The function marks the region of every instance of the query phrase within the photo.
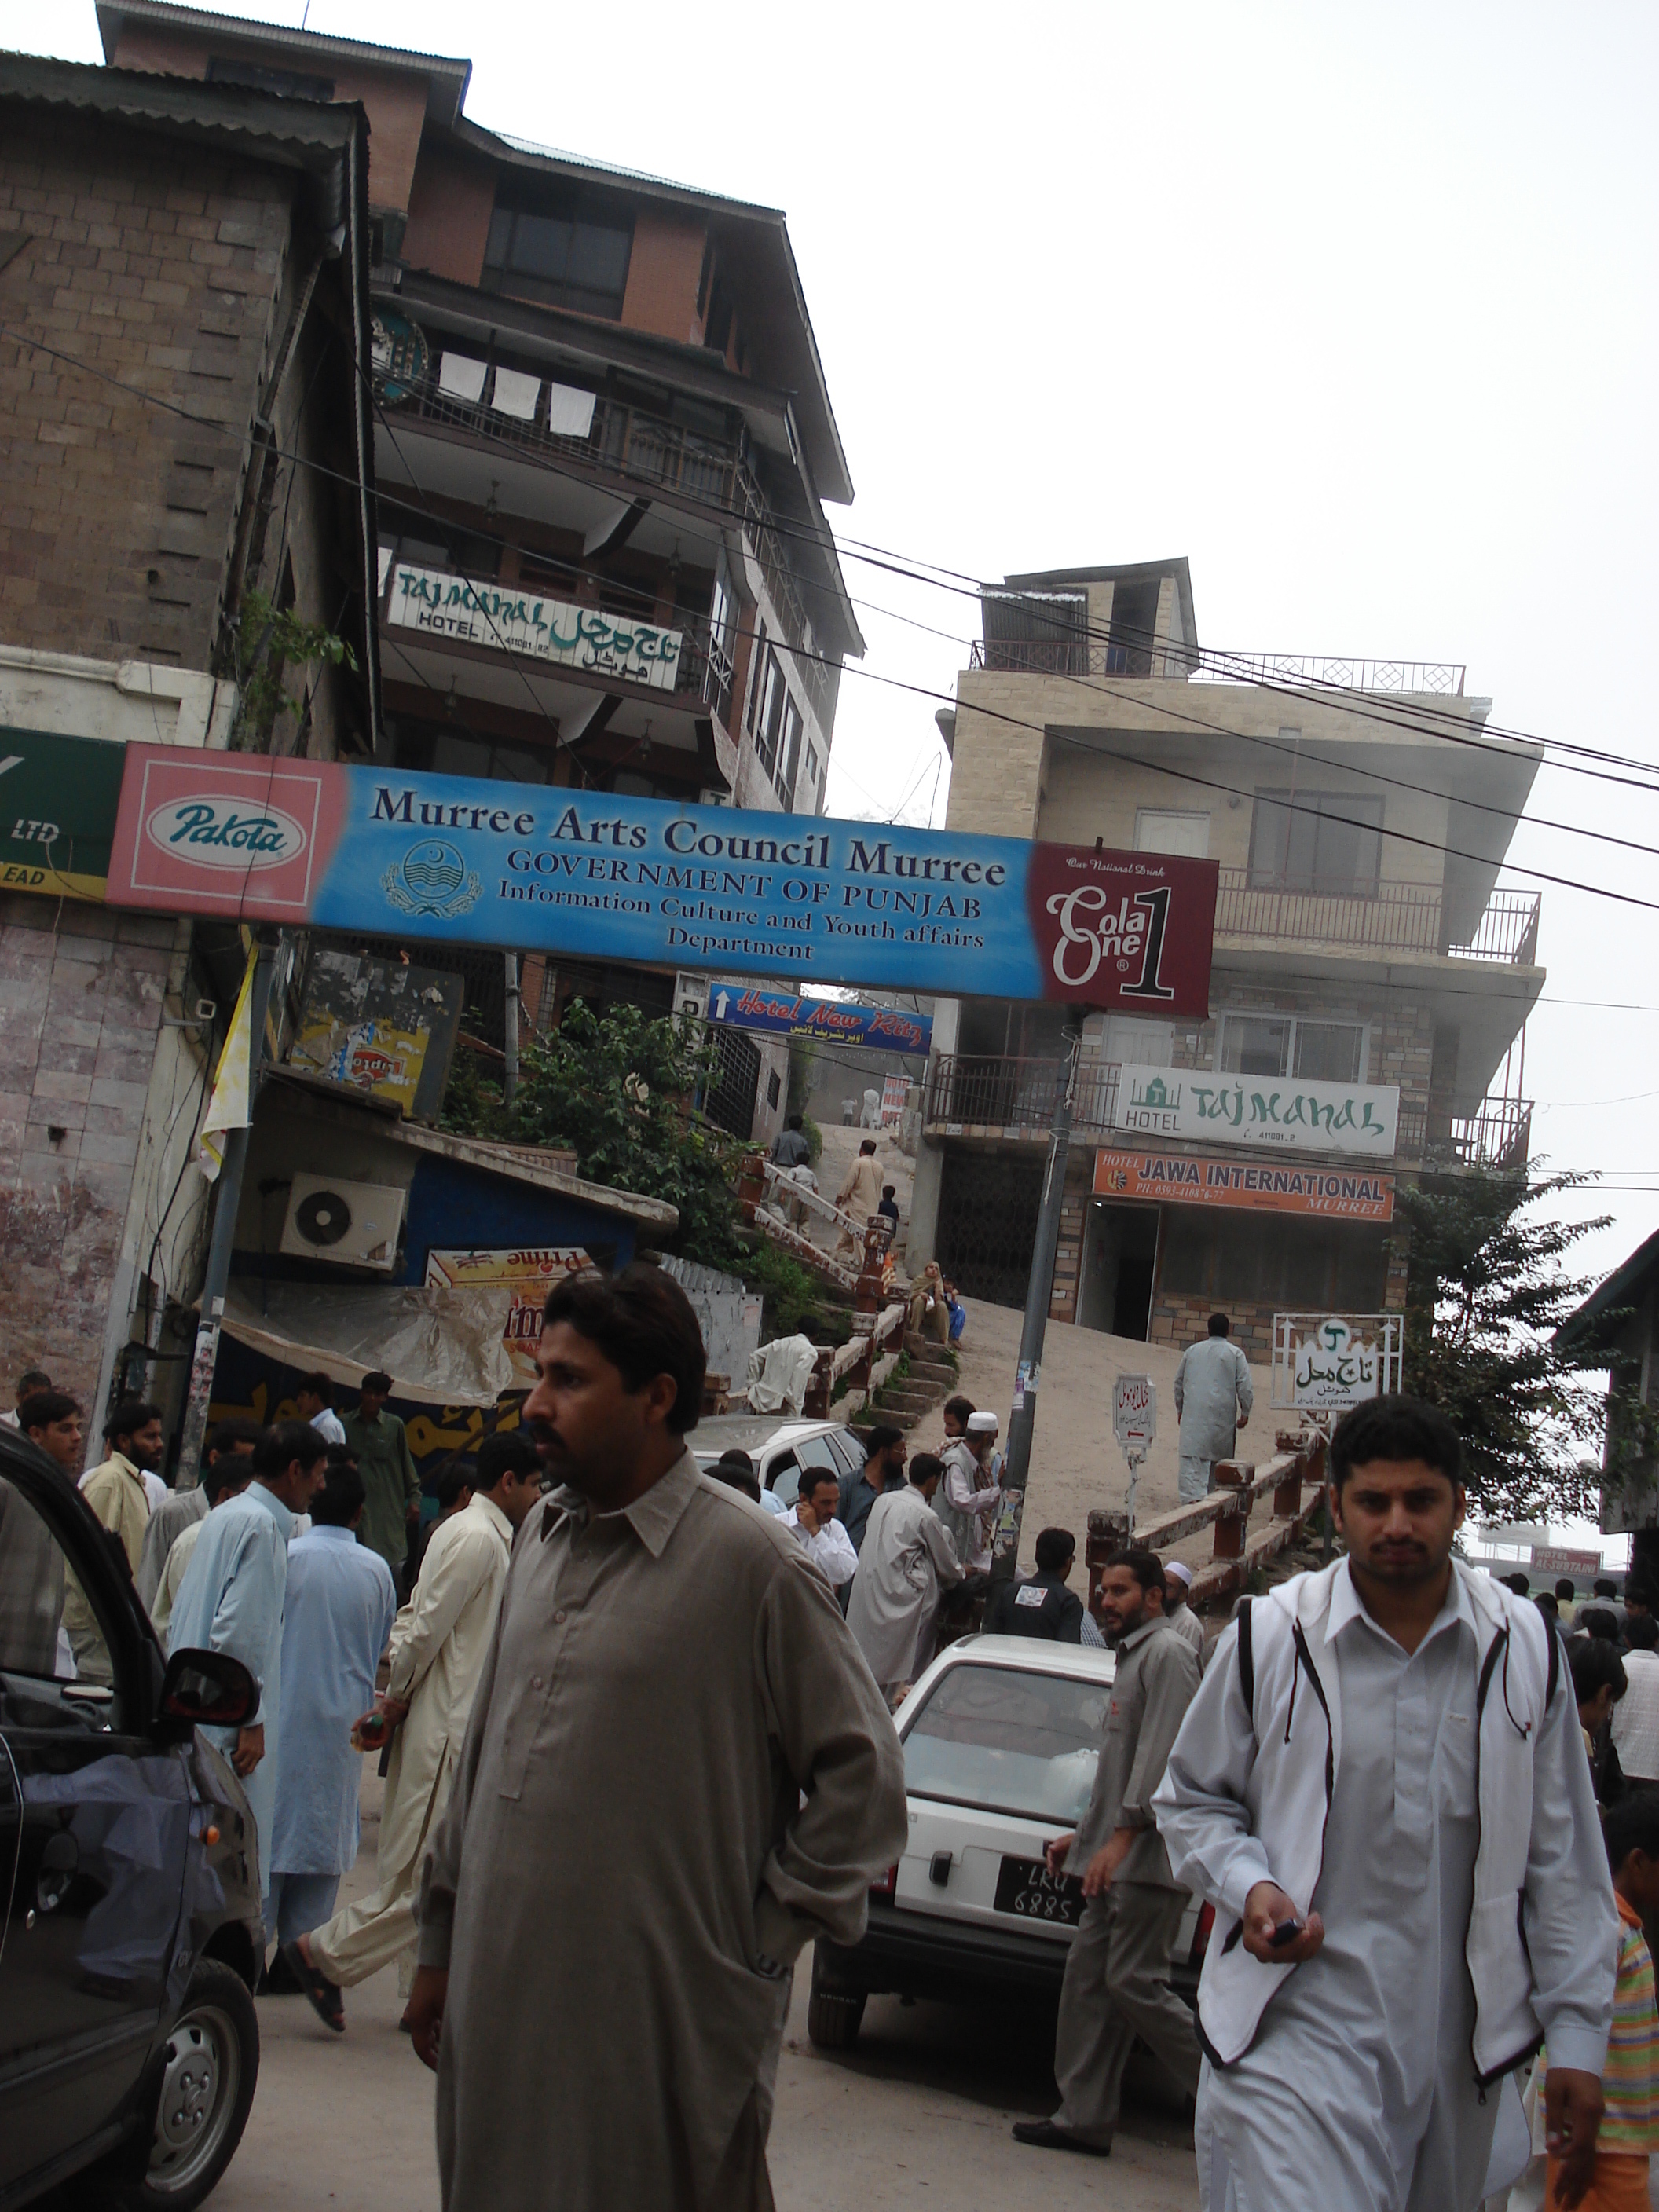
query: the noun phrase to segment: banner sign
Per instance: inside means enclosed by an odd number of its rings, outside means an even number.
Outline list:
[[[1212,861],[727,808],[696,806],[559,787],[130,744],[107,894],[116,904],[623,961],[922,991],[1062,1001],[1180,1019],[1206,1017],[1218,868]]]
[[[1102,1150],[1097,1152],[1092,1188],[1097,1196],[1278,1212],[1385,1222],[1393,1218],[1394,1177],[1349,1170],[1298,1169],[1164,1154]]]
[[[674,689],[684,644],[683,633],[526,592],[401,563],[393,570],[387,618],[391,625],[408,627],[512,655],[600,673],[672,692]]]
[[[1120,1071],[1115,1127],[1149,1136],[1364,1155],[1382,1160],[1393,1158],[1400,1093],[1397,1086],[1371,1086],[1298,1079],[1282,1081],[1124,1063]]]
[[[538,1378],[534,1363],[546,1297],[556,1282],[593,1264],[582,1247],[544,1247],[518,1249],[428,1249],[425,1280],[428,1289],[501,1288],[508,1293],[501,1340],[514,1369],[514,1388],[532,1388]]]
[[[1115,1438],[1125,1453],[1134,1452],[1144,1457],[1155,1438],[1157,1431],[1157,1386],[1147,1375],[1119,1375],[1115,1381],[1113,1421]]]
[[[122,785],[126,746],[118,741],[0,728],[0,890],[21,890],[90,902],[103,900]]]
[[[1582,1550],[1548,1546],[1532,1545],[1530,1548],[1529,1565],[1534,1571],[1553,1576],[1594,1579],[1602,1574],[1602,1556],[1599,1550]]]
[[[1333,1316],[1293,1338],[1290,1345],[1292,1406],[1317,1410],[1346,1410],[1366,1399],[1378,1395],[1381,1387],[1382,1357],[1377,1344],[1367,1340],[1344,1319]]]
[[[848,1001],[800,997],[737,981],[720,981],[709,985],[708,1017],[714,1021],[775,1034],[804,1034],[837,1042],[925,1058],[930,1053],[933,1017]]]

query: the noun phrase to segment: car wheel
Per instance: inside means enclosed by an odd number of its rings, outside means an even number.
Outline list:
[[[851,2048],[856,2041],[866,2002],[866,1993],[831,1991],[823,1985],[815,1955],[808,2007],[807,2023],[809,2039],[815,2047],[824,2050],[844,2050]]]
[[[252,2102],[259,2066],[258,2027],[252,1998],[239,1975],[222,1962],[202,1960],[192,1977],[182,2007],[167,2039],[144,2171],[135,2179],[129,2152],[125,2175],[104,2200],[112,2212],[193,2212],[217,2185],[239,2146]]]

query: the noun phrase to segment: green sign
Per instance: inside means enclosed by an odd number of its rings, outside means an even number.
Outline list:
[[[119,742],[0,727],[0,891],[33,891],[45,896],[103,902],[127,747]]]

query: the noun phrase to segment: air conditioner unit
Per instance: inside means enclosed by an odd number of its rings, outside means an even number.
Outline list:
[[[402,1188],[356,1182],[322,1176],[295,1174],[279,1249],[286,1255],[390,1272],[396,1267],[398,1237],[408,1194]]]

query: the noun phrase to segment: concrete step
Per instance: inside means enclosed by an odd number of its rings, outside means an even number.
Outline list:
[[[923,1359],[912,1356],[909,1360],[908,1371],[910,1376],[947,1389],[953,1389],[957,1380],[957,1370],[944,1363]]]
[[[933,1410],[940,1401],[929,1393],[913,1391],[902,1384],[886,1388],[880,1395],[883,1408],[901,1408],[919,1417]]]

